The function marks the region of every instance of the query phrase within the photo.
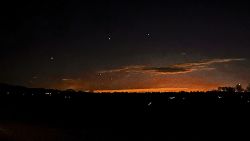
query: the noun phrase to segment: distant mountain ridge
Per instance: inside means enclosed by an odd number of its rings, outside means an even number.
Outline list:
[[[19,89],[28,89],[28,88],[23,86],[17,85],[13,85],[5,83],[0,83],[0,89],[14,89],[12,88]]]

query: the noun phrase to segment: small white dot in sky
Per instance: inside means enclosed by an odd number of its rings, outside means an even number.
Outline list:
[[[54,57],[50,57],[50,60],[53,61],[54,61]]]
[[[150,38],[151,37],[149,33],[144,34],[146,35],[146,38]]]

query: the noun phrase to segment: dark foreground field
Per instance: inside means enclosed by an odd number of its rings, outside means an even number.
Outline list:
[[[63,92],[48,90],[29,89],[21,90],[2,89],[0,96],[0,141],[68,141],[111,140],[125,141],[136,140],[167,140],[171,141],[182,140],[192,141],[213,140],[226,140],[230,139],[237,140],[249,140],[250,119],[248,115],[250,112],[250,97],[248,93],[222,93],[218,92],[200,93],[175,93],[121,94],[110,94],[78,93],[70,91]]]

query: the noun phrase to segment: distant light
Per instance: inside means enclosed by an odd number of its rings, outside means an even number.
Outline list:
[[[67,99],[71,99],[71,96],[66,96],[63,98]]]
[[[224,98],[222,96],[218,96],[219,100],[220,99]]]
[[[45,95],[47,95],[51,96],[52,93],[50,92],[46,92]]]
[[[152,104],[152,102],[150,102],[149,101],[148,106],[151,106]]]
[[[169,97],[170,101],[171,100],[175,99],[175,97]]]

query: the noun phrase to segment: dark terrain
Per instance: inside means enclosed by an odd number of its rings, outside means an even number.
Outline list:
[[[199,92],[188,93],[184,92],[176,93],[149,93],[143,94],[121,93],[111,93],[101,94],[81,92],[76,92],[72,90],[64,91],[45,89],[37,89],[6,85],[1,85],[0,90],[0,140],[21,141],[50,141],[54,140],[63,141],[94,140],[171,140],[221,140],[233,139],[236,140],[248,140],[249,126],[250,97],[249,93],[206,92],[207,93]]]

